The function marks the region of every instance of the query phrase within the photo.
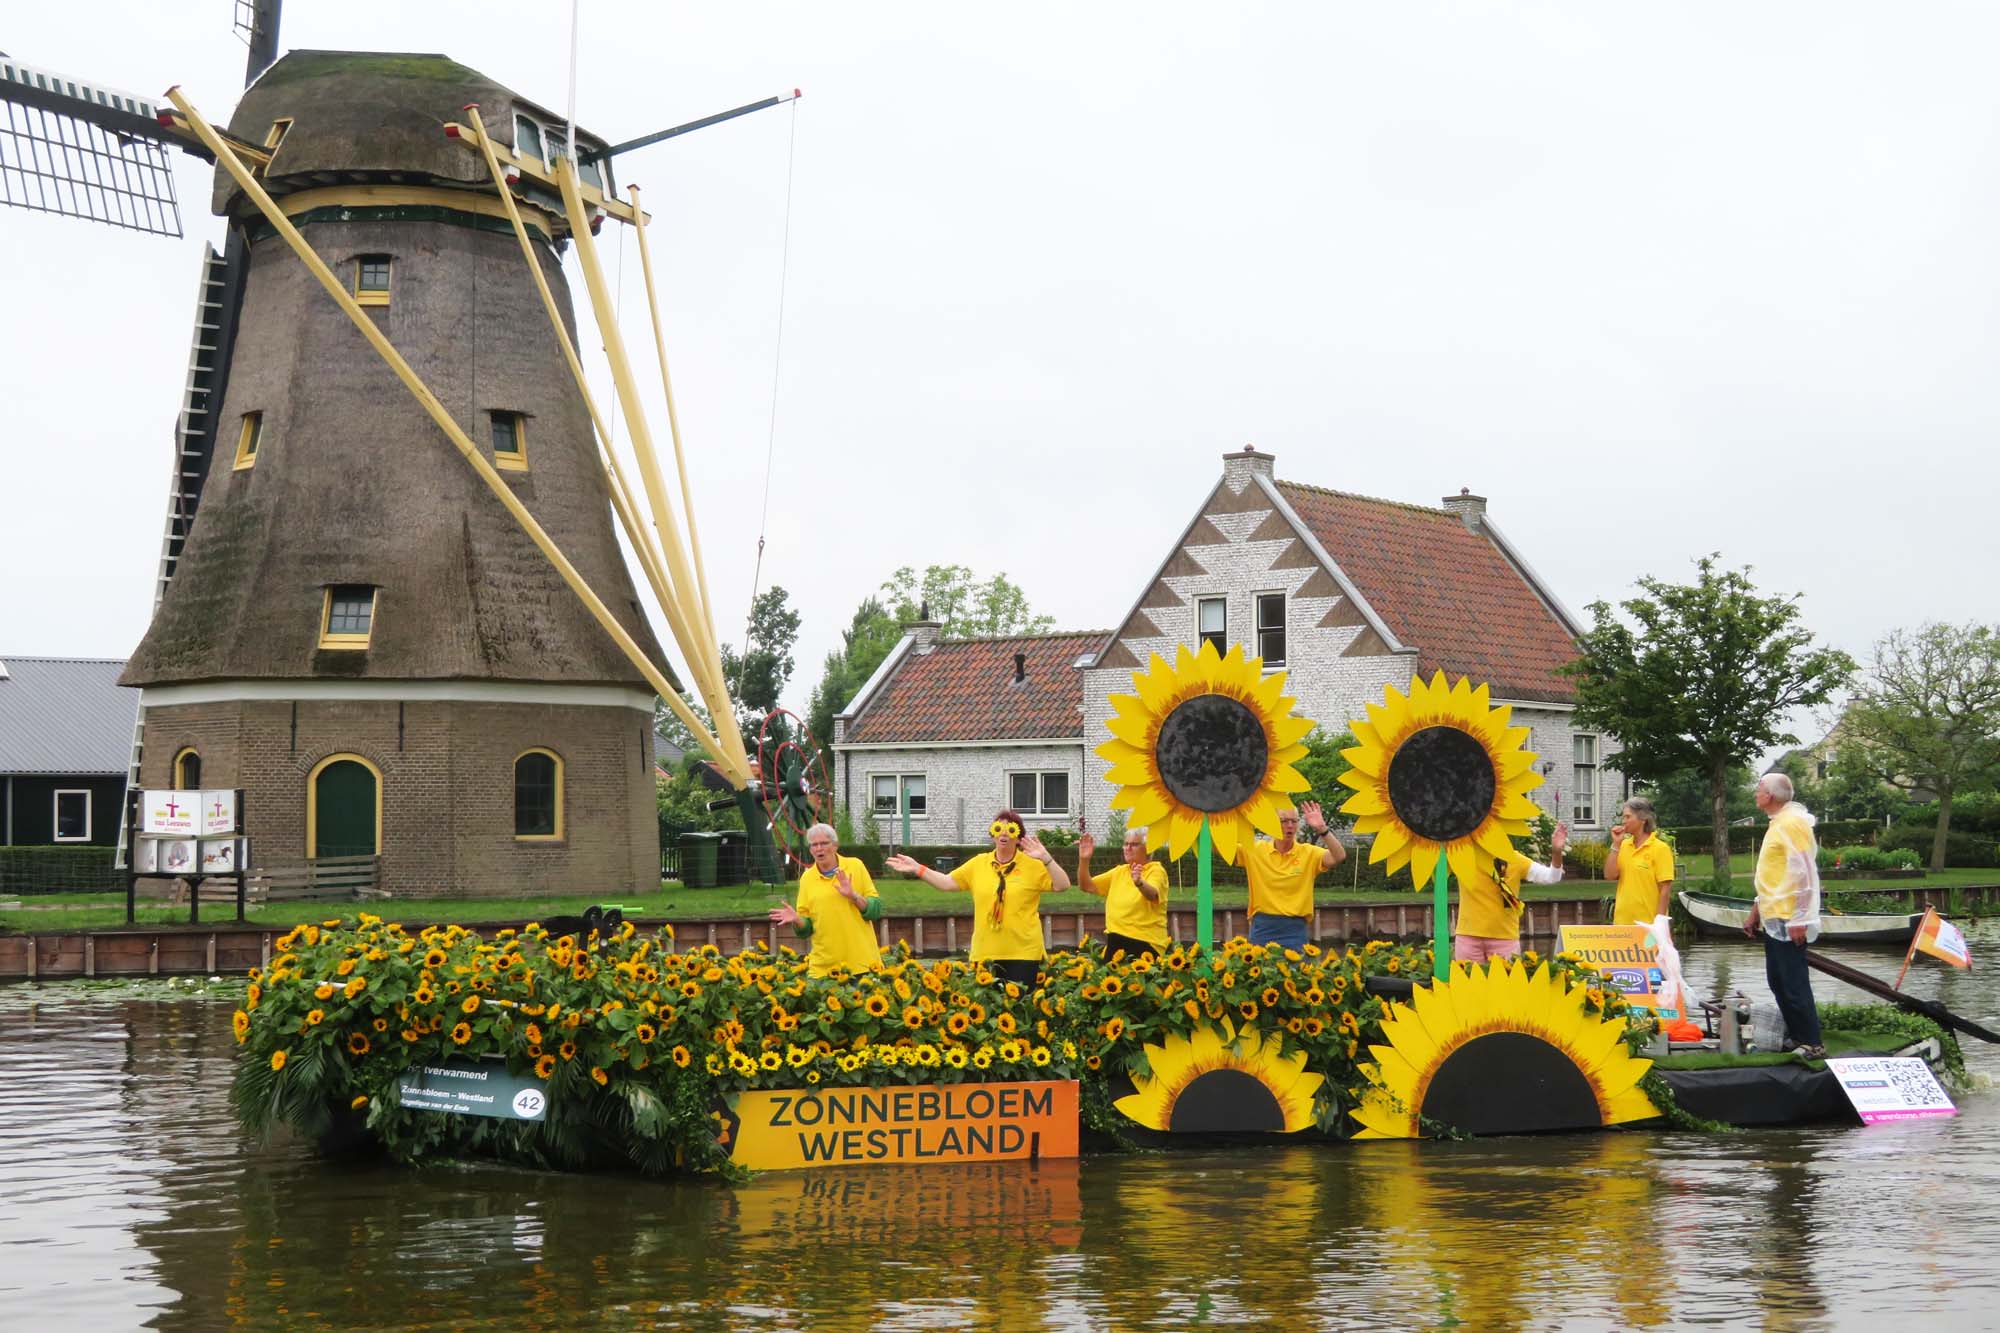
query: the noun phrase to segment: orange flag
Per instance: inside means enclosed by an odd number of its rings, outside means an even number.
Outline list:
[[[1916,953],[1921,951],[1939,959],[1954,967],[1969,970],[1971,966],[1968,944],[1959,928],[1943,918],[1932,907],[1927,909],[1914,936],[1896,983],[1898,989]]]

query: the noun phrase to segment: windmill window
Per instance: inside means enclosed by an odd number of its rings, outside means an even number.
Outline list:
[[[550,750],[537,748],[526,751],[517,757],[514,764],[515,797],[514,802],[514,833],[517,840],[560,840],[563,835],[563,766],[560,757]]]
[[[175,754],[172,767],[174,788],[183,791],[198,790],[201,785],[202,758],[194,747],[184,747]]]
[[[246,470],[255,464],[261,440],[261,411],[243,413],[234,463],[234,470]]]
[[[526,116],[517,114],[515,120],[515,148],[518,154],[525,155],[539,161],[545,161],[542,134],[538,124]]]
[[[365,306],[390,304],[391,258],[385,255],[365,255],[357,258],[354,291],[356,302]]]
[[[330,649],[367,649],[370,641],[376,588],[366,585],[333,585],[325,589],[320,647]]]
[[[490,413],[492,442],[495,462],[501,469],[525,471],[528,467],[525,438],[525,415],[519,412],[495,411]]]

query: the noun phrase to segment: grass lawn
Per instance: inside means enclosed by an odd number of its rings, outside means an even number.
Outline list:
[[[791,886],[739,885],[693,890],[668,881],[656,893],[504,899],[415,899],[368,902],[291,902],[252,908],[249,924],[280,928],[365,910],[408,923],[518,921],[575,913],[593,901],[621,906],[630,917],[685,919],[733,919],[760,915],[791,896]],[[0,930],[45,931],[124,925],[122,893],[26,895],[20,909],[0,910]],[[968,910],[966,898],[886,875],[877,886],[890,915],[945,915]],[[1833,881],[1827,886],[1832,893],[1850,893],[1874,888],[1905,891],[1918,885],[1943,886],[2000,883],[2000,869],[1952,869],[1916,881]],[[1321,905],[1406,901],[1415,906],[1428,901],[1429,891],[1322,887],[1315,897]],[[1559,885],[1527,888],[1524,895],[1530,901],[1613,895],[1612,883],[1573,878]],[[142,900],[136,913],[140,925],[186,925],[187,908]],[[1042,897],[1045,911],[1089,911],[1102,901],[1075,889]],[[1213,892],[1217,908],[1241,910],[1246,906],[1246,890],[1240,886],[1218,886]],[[234,922],[233,904],[203,902],[202,924],[221,926]],[[1737,893],[1748,897],[1750,857],[1738,857]],[[1176,907],[1193,905],[1195,887],[1184,883],[1169,895]],[[1705,859],[1688,868],[1688,883],[1708,867]]]
[[[1762,1052],[1733,1056],[1715,1052],[1687,1052],[1656,1059],[1656,1067],[1665,1070],[1693,1070],[1783,1065],[1801,1062],[1790,1053]],[[1822,1033],[1823,1044],[1831,1056],[1886,1054],[1912,1043],[1907,1036],[1890,1033],[1867,1031],[1842,1031],[1829,1028]],[[1811,1062],[1815,1068],[1822,1062]]]

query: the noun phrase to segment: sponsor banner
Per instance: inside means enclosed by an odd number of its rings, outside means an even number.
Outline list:
[[[236,833],[239,828],[236,794],[233,790],[212,790],[199,793],[199,833],[205,837]]]
[[[548,1102],[544,1083],[528,1075],[515,1075],[499,1062],[446,1062],[442,1064],[412,1067],[399,1075],[398,1090],[402,1107],[510,1120],[544,1121]]]
[[[140,833],[160,836],[192,836],[198,832],[201,797],[201,792],[173,790],[147,790],[143,792],[140,816]]]
[[[1078,1083],[1068,1080],[753,1091],[739,1095],[724,1120],[724,1139],[736,1164],[762,1171],[828,1166],[1072,1158],[1078,1156]]]
[[[1958,1112],[1926,1063],[1918,1058],[1856,1057],[1829,1059],[1825,1062],[1864,1124],[1953,1116]]]
[[[1661,1018],[1669,1022],[1684,1016],[1678,1008],[1663,1004],[1661,993],[1666,978],[1660,964],[1658,942],[1651,927],[1637,924],[1619,925],[1559,925],[1559,949],[1602,974],[1608,986],[1620,991],[1629,1005],[1656,1010]]]

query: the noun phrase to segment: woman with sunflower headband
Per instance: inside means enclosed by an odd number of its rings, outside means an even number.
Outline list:
[[[1064,891],[1071,887],[1071,880],[1038,839],[1026,833],[1019,813],[1002,809],[990,827],[995,849],[970,859],[948,874],[924,866],[905,853],[888,856],[884,865],[899,873],[912,875],[932,887],[946,891],[967,891],[972,897],[976,925],[968,956],[972,962],[985,964],[1000,978],[1033,987],[1045,954],[1038,902],[1043,891]]]
[[[788,925],[809,941],[808,970],[812,977],[827,977],[836,967],[858,972],[879,969],[881,958],[873,923],[882,916],[882,906],[870,873],[859,859],[840,856],[837,832],[827,823],[815,823],[806,832],[807,847],[813,861],[800,877],[796,907],[783,903],[768,913],[774,923]]]
[[[1123,862],[1107,873],[1093,876],[1089,868],[1095,845],[1093,837],[1084,832],[1078,840],[1078,888],[1105,898],[1105,948],[1108,954],[1123,950],[1128,960],[1167,951],[1171,946],[1167,918],[1168,881],[1164,865],[1148,859],[1145,829],[1127,829],[1123,839]]]

